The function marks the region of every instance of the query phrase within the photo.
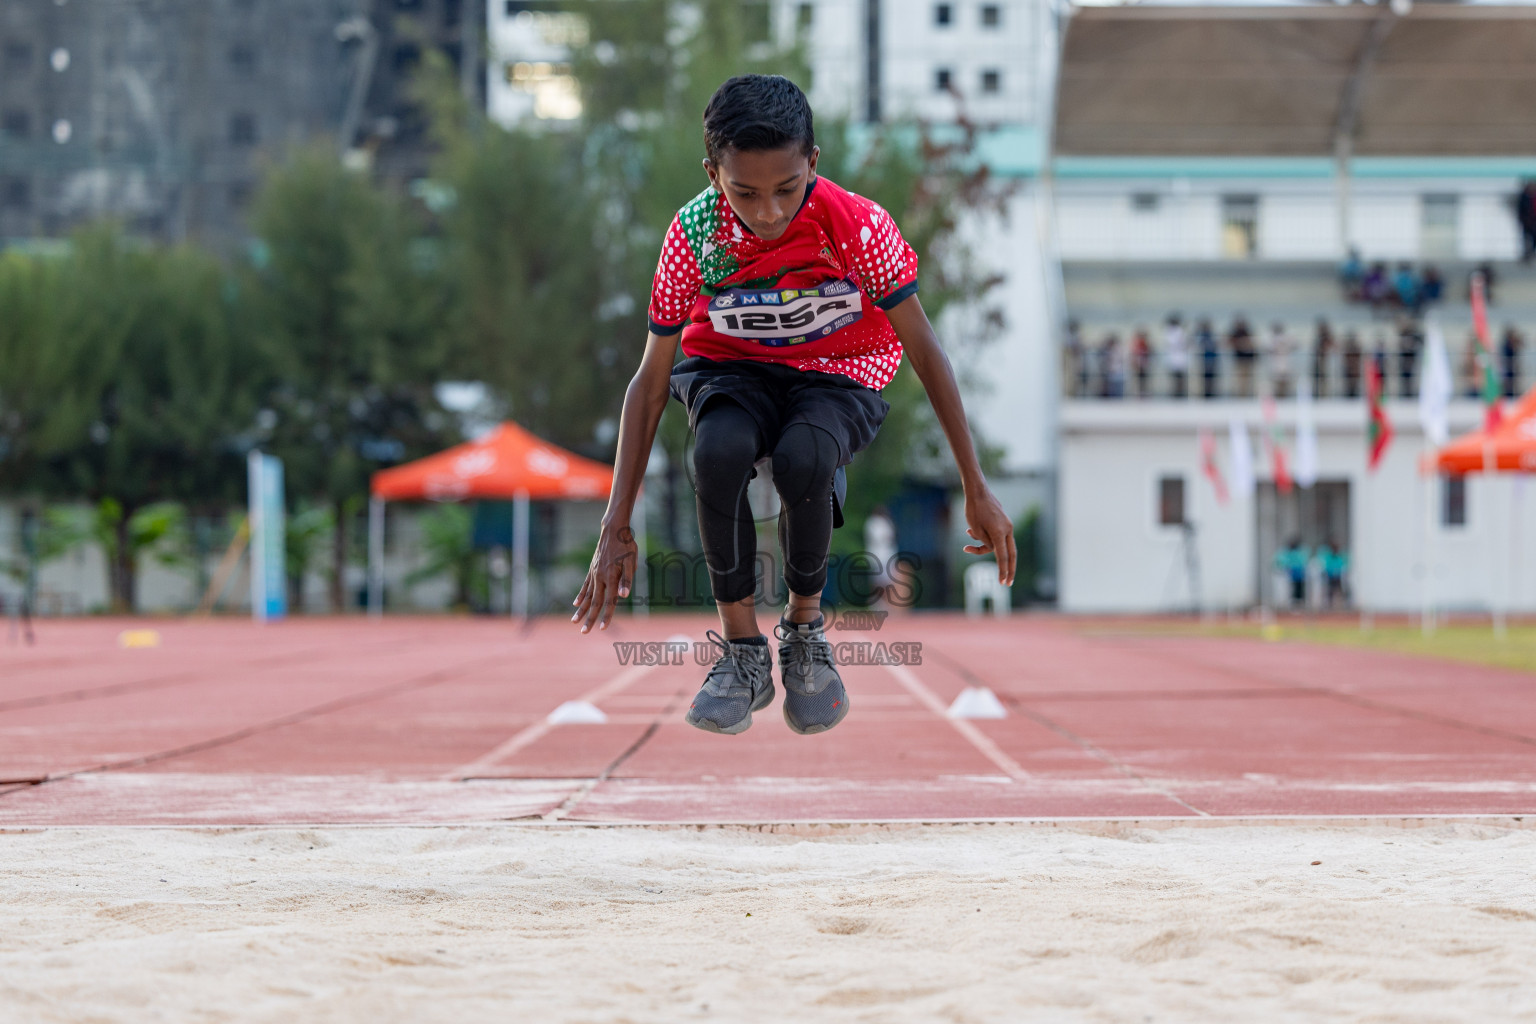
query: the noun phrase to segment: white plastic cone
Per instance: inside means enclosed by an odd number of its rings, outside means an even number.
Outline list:
[[[563,703],[548,715],[547,721],[551,724],[601,724],[607,722],[607,715],[588,701],[568,701]]]
[[[990,688],[984,687],[967,687],[957,697],[948,710],[949,717],[964,719],[1000,719],[1008,717],[1006,710]]]

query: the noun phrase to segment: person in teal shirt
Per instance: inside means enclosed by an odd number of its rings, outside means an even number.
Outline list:
[[[1275,554],[1275,567],[1286,573],[1291,585],[1291,602],[1293,606],[1304,606],[1306,601],[1306,582],[1308,554],[1299,537],[1294,536]]]
[[[1333,607],[1336,597],[1341,605],[1344,601],[1344,578],[1349,566],[1349,554],[1330,538],[1318,547],[1315,556],[1319,563],[1325,582],[1325,601],[1328,607]]]

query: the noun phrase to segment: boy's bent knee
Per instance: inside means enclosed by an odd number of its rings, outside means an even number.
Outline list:
[[[748,412],[737,404],[721,402],[712,406],[707,415],[699,418],[692,461],[697,478],[748,477],[758,457],[759,437],[756,422]]]
[[[835,437],[824,429],[807,423],[797,422],[786,427],[773,451],[772,462],[775,484],[782,498],[790,502],[830,494],[832,483],[839,461],[839,449]]]

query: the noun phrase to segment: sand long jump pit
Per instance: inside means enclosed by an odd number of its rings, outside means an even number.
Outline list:
[[[1536,834],[1513,819],[1195,825],[1112,823],[746,827],[526,826],[9,829],[0,839],[0,1018],[9,1021],[773,1021],[1496,1021],[1536,1018]]]
[[[124,648],[112,621],[47,622],[35,647],[0,646],[0,1022],[566,1022],[783,1021],[956,1022],[1331,1021],[1536,1021],[1536,689],[1527,673],[1364,651],[1083,629],[1066,620],[915,617],[879,631],[880,642],[922,643],[922,660],[846,668],[855,712],[828,736],[797,736],[771,714],[739,738],[705,735],[680,720],[703,671],[697,664],[625,664],[612,644],[574,644],[558,625],[432,620],[161,623],[159,646]],[[654,617],[649,624],[615,620],[614,642],[703,631],[699,619]],[[947,709],[974,687],[990,688],[1006,717],[957,720]]]

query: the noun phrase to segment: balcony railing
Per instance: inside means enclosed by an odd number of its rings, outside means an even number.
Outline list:
[[[1416,398],[1424,364],[1423,348],[1375,347],[1354,354],[1335,349],[1319,360],[1310,346],[1298,348],[1285,357],[1271,351],[1258,351],[1250,358],[1241,358],[1225,345],[1211,356],[1193,350],[1183,370],[1169,366],[1166,353],[1155,348],[1143,362],[1130,355],[1122,338],[1120,353],[1111,354],[1098,347],[1065,350],[1061,379],[1065,398],[1091,400],[1203,400],[1295,396],[1302,375],[1311,382],[1313,394],[1320,401],[1359,399],[1365,394],[1366,363],[1374,359],[1382,373],[1385,398]],[[1495,370],[1503,395],[1517,397],[1536,380],[1536,357],[1526,345],[1515,352],[1513,361],[1506,358],[1495,337]],[[1466,344],[1448,344],[1455,397],[1481,396],[1482,363],[1468,360]]]

